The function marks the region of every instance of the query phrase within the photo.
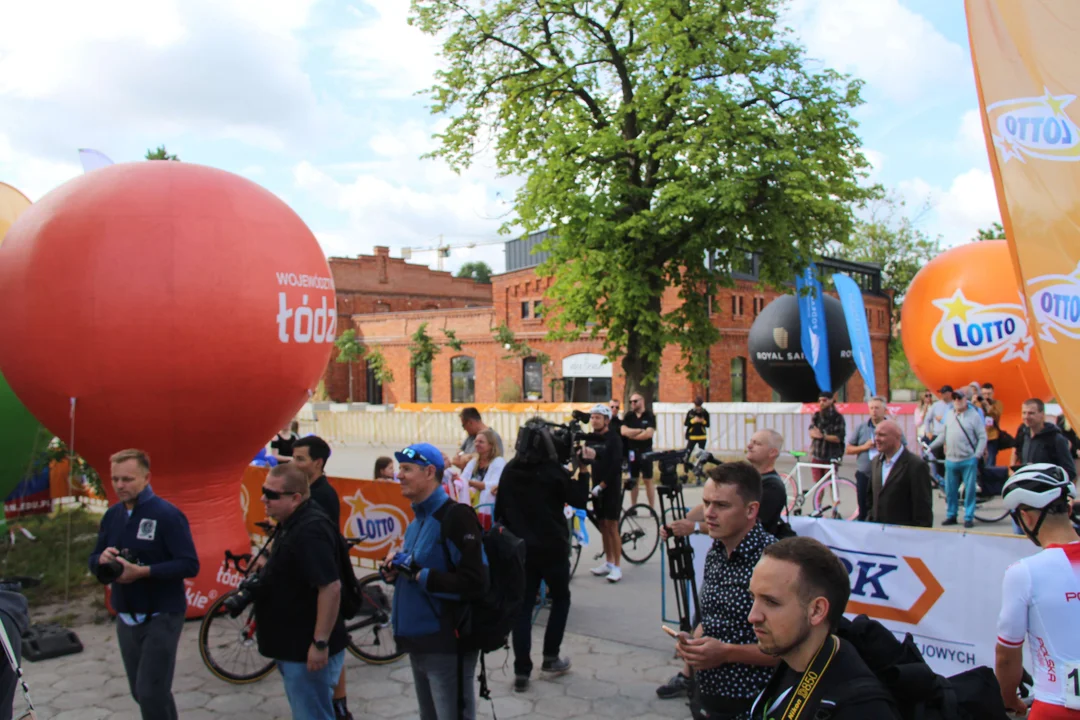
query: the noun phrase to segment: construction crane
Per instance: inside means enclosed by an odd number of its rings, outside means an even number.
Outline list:
[[[443,235],[438,235],[438,243],[436,246],[420,247],[409,247],[401,248],[401,255],[403,259],[407,260],[411,259],[413,253],[428,252],[436,252],[436,269],[441,272],[444,268],[444,259],[450,256],[450,250],[463,249],[468,249],[481,246],[498,245],[504,244],[506,240],[493,240],[450,245],[443,242]]]

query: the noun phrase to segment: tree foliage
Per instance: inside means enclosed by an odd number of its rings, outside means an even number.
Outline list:
[[[168,153],[164,145],[160,145],[157,149],[147,151],[145,158],[147,160],[179,161],[179,157]]]
[[[492,268],[482,261],[476,261],[463,264],[457,273],[457,277],[462,278],[473,278],[477,283],[487,284],[491,283]]]
[[[443,328],[442,332],[446,337],[445,345],[455,351],[460,353],[463,349],[463,342],[457,338],[455,330]]]
[[[364,348],[359,340],[355,329],[351,328],[341,333],[334,342],[337,353],[335,358],[336,362],[348,365],[348,402],[353,402],[354,395],[353,388],[353,371],[352,366],[364,356]]]
[[[549,258],[539,272],[554,276],[547,306],[555,337],[599,336],[611,361],[621,356],[628,394],[638,389],[651,398],[664,346],[674,343],[682,348],[685,370],[693,381],[705,381],[704,349],[720,337],[710,319],[708,298],[731,281],[728,262],[747,249],[762,253],[761,280],[777,286],[830,240],[850,235],[853,206],[875,192],[861,184],[866,165],[849,111],[860,103],[859,83],[830,70],[811,72],[804,67],[803,52],[778,25],[779,0],[412,0],[412,23],[443,40],[444,65],[430,91],[434,112],[450,116],[434,155],[465,169],[480,150],[492,146],[500,171],[527,178],[515,198],[517,221],[527,232],[550,227]],[[668,288],[677,288],[678,303],[661,304]],[[707,254],[717,257],[717,272],[702,263]]]
[[[394,382],[394,376],[392,370],[382,351],[381,346],[365,346],[364,351],[364,358],[368,367],[372,372],[375,379],[379,384],[384,385]]]
[[[996,221],[986,228],[980,228],[972,241],[975,241],[1006,239],[1006,235],[1003,227],[1001,223]]]
[[[411,337],[411,342],[409,346],[410,358],[410,368],[420,371],[423,380],[429,387],[432,381],[432,370],[434,357],[441,351],[440,347],[435,343],[427,332],[428,322],[420,323],[416,331]]]
[[[523,359],[533,356],[541,365],[545,365],[549,362],[550,358],[546,353],[534,350],[525,342],[517,339],[513,332],[505,323],[501,323],[493,332],[493,337],[497,344],[501,345],[509,353],[502,358],[509,359],[516,357]]]

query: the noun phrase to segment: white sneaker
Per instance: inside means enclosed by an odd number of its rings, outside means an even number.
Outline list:
[[[622,575],[621,568],[618,566],[614,566],[607,575],[607,581],[611,583],[615,583],[621,581]]]
[[[593,568],[589,571],[593,574],[597,576],[605,576],[609,574],[612,570],[614,566],[612,564],[605,562],[603,565]]]

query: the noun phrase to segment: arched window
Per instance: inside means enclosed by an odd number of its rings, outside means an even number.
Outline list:
[[[746,402],[746,357],[736,357],[731,360],[730,378],[731,396],[731,402]]]
[[[467,356],[459,356],[451,359],[451,403],[470,403],[475,402],[475,360]]]
[[[428,403],[432,402],[432,371],[431,362],[414,368],[414,402],[423,403]]]
[[[523,364],[523,381],[522,386],[525,399],[530,400],[541,400],[543,397],[543,368],[540,362],[534,357],[529,357],[524,359]]]

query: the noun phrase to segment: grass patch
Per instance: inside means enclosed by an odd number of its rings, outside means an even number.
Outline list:
[[[32,607],[39,604],[64,602],[65,573],[71,600],[95,591],[100,592],[101,586],[87,571],[87,559],[95,544],[101,516],[78,508],[60,511],[55,515],[32,516],[13,520],[10,525],[23,525],[38,539],[31,541],[16,530],[16,543],[12,546],[3,538],[4,547],[0,551],[0,576],[29,576],[41,579],[41,585],[22,591]],[[70,524],[70,549],[69,544],[69,520]]]

